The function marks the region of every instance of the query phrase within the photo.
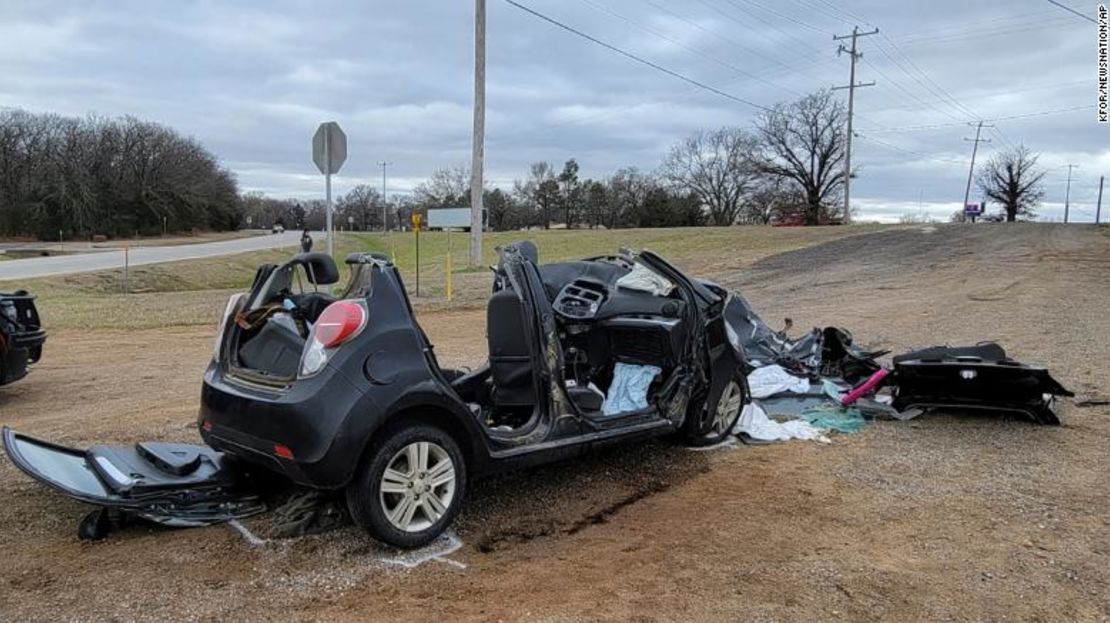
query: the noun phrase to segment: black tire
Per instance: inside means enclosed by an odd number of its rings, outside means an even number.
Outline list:
[[[724,441],[735,426],[748,399],[748,390],[745,377],[738,373],[723,390],[714,405],[707,405],[704,399],[692,405],[683,424],[683,437],[686,444],[695,447],[710,446]],[[738,399],[739,403],[734,413],[730,413],[727,418],[720,420],[715,417],[722,405],[731,399]],[[735,393],[730,393],[730,388],[734,388]]]
[[[416,548],[430,543],[450,525],[460,510],[466,490],[466,467],[461,451],[453,438],[441,429],[423,423],[415,423],[391,428],[372,443],[346,490],[347,505],[352,519],[373,537],[388,544],[403,548]],[[422,443],[434,444],[439,450],[430,447],[429,455],[439,455],[439,460],[443,460],[443,453],[451,461],[454,477],[450,498],[441,514],[433,520],[431,498],[441,503],[442,496],[436,495],[436,489],[429,489],[416,494],[411,484],[408,493],[387,492],[383,494],[383,478],[388,467],[406,459],[401,453],[411,446]],[[409,514],[411,521],[416,521],[416,513],[420,513],[421,522],[412,524],[409,530],[401,529],[387,515],[388,505],[395,500],[398,509],[404,503],[415,505],[416,511]],[[417,480],[415,491],[421,490],[422,478]],[[414,466],[414,474],[421,475]]]

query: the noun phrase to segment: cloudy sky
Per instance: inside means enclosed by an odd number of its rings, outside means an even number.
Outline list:
[[[324,186],[310,159],[309,140],[320,121],[337,120],[349,136],[349,158],[335,184],[340,191],[359,183],[380,184],[379,160],[389,161],[389,192],[406,192],[437,168],[469,163],[473,56],[473,2],[469,0],[200,1],[76,2],[3,0],[0,22],[0,105],[67,114],[131,115],[167,124],[200,140],[237,174],[241,187],[280,196],[319,196]],[[848,60],[837,55],[832,35],[878,27],[881,34],[862,39],[858,79],[878,83],[857,93],[857,130],[853,160],[860,170],[852,195],[864,218],[889,220],[919,209],[944,218],[960,204],[966,181],[972,119],[995,119],[979,157],[1021,142],[1042,153],[1041,162],[1048,170],[1046,218],[1060,218],[1069,162],[1078,164],[1072,186],[1073,219],[1092,221],[1099,174],[1110,174],[1110,126],[1096,124],[1096,25],[1043,0],[616,0],[517,0],[522,4],[640,57],[753,103],[769,105],[847,81]],[[502,0],[488,0],[487,179],[502,187],[523,176],[530,161],[577,159],[585,176],[604,177],[623,165],[654,169],[670,145],[696,129],[749,124],[758,110],[650,69],[541,20]],[[1095,2],[1060,0],[1081,13],[1094,16]]]

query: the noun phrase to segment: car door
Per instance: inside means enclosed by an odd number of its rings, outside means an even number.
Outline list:
[[[553,311],[547,298],[536,263],[512,245],[501,249],[495,290],[510,289],[518,296],[525,319],[525,335],[531,359],[533,389],[538,412],[537,424],[525,434],[516,436],[512,441],[513,446],[568,439],[582,434],[582,423],[570,404],[564,388],[563,369],[563,354],[558,341],[557,327]]]

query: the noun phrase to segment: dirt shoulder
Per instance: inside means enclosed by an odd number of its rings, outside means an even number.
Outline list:
[[[253,547],[227,526],[177,532],[136,526],[95,545],[77,541],[73,531],[84,508],[43,489],[0,460],[0,619],[115,618],[222,619],[247,615],[261,619],[652,620],[802,619],[919,620],[969,619],[1104,620],[1110,616],[1110,520],[1105,468],[1110,462],[1110,408],[1067,405],[1062,428],[1047,428],[995,417],[935,414],[907,423],[879,422],[827,445],[796,443],[692,453],[664,441],[606,452],[575,462],[478,482],[456,527],[464,546],[446,563],[432,562],[409,570],[381,563],[390,554],[352,529]],[[1091,227],[956,227],[862,236],[775,256],[746,268],[721,262],[702,273],[743,291],[770,323],[789,315],[798,325],[841,324],[870,346],[894,348],[998,339],[1018,358],[1048,364],[1054,375],[1083,399],[1107,399],[1105,361],[1110,360],[1110,295],[1104,287],[1110,262],[1110,238]],[[200,374],[210,354],[210,326],[161,330],[64,332],[53,335],[43,365],[21,383],[0,389],[0,423],[71,445],[151,439],[192,440]],[[426,313],[421,319],[444,363],[471,365],[484,357],[481,310]]]

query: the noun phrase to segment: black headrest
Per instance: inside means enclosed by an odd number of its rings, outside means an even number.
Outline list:
[[[295,254],[291,264],[301,264],[305,269],[309,282],[318,285],[328,285],[337,283],[339,279],[339,270],[333,258],[325,253],[317,252]]]
[[[515,243],[513,245],[522,256],[530,261],[534,264],[538,265],[538,250],[535,244],[531,241],[527,240],[523,240]]]

